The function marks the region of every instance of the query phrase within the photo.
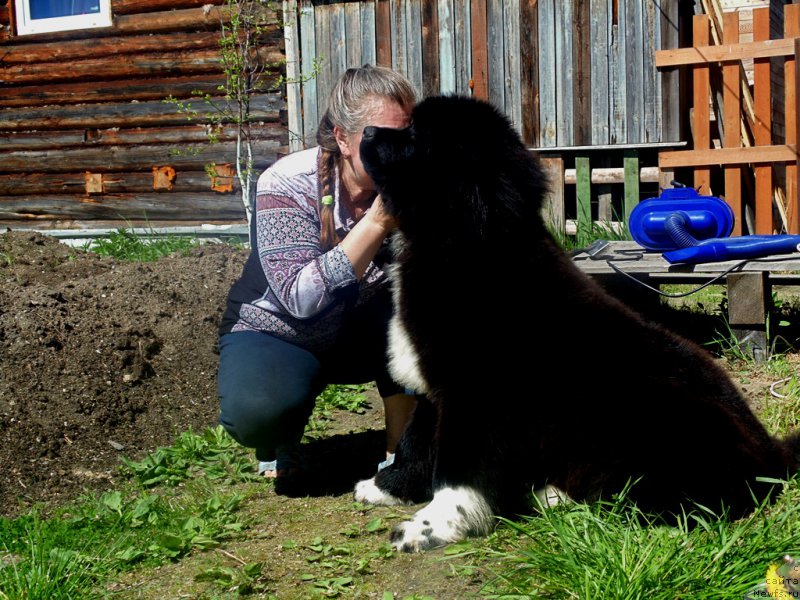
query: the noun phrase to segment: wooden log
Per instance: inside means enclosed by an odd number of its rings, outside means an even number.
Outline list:
[[[76,194],[87,193],[87,184],[86,173],[38,173],[27,174],[0,175],[0,196],[49,196],[61,194]],[[154,176],[152,172],[100,173],[102,191],[107,194],[140,193],[152,193],[154,189]],[[211,177],[204,171],[178,171],[172,184],[171,193],[206,192],[211,190]],[[240,187],[238,179],[234,177],[231,181],[234,191],[238,193]]]
[[[49,43],[77,39],[99,39],[103,37],[115,36],[121,33],[140,33],[144,34],[175,31],[219,30],[221,22],[230,23],[230,11],[226,5],[218,6],[212,6],[213,2],[201,7],[176,10],[166,10],[155,12],[115,15],[113,26],[108,28],[97,28],[45,33],[26,36],[25,40],[32,43],[40,41]],[[280,23],[276,12],[275,22]]]
[[[225,83],[224,75],[218,72],[185,77],[161,77],[157,79],[120,80],[93,82],[58,83],[42,85],[29,85],[4,88],[0,100],[0,108],[44,106],[102,102],[163,100],[170,95],[179,99],[186,99],[202,94],[219,95],[219,86]],[[280,77],[278,73],[264,74],[261,82],[264,89],[270,90],[275,89]]]
[[[225,5],[227,0],[112,0],[111,5],[113,15],[122,15],[184,9],[209,5]]]
[[[200,32],[187,32],[180,36],[167,34],[120,36],[92,39],[69,40],[54,44],[50,43],[20,44],[4,46],[2,50],[2,65],[9,66],[24,64],[60,62],[100,58],[106,56],[114,56],[119,60],[121,55],[136,54],[151,52],[162,52],[166,49],[172,52],[211,48],[219,49],[220,32]]]
[[[92,197],[63,195],[0,197],[0,219],[26,221],[71,219],[69,218],[126,220],[130,219],[159,220],[196,220],[201,219],[240,220],[245,212],[240,198],[236,194],[200,193],[154,193],[148,194],[110,194]]]
[[[591,169],[591,184],[602,184],[625,183],[625,168],[617,168],[609,167],[607,168],[595,168]],[[639,180],[642,182],[655,183],[659,182],[659,167],[642,167],[639,171]],[[577,183],[576,169],[565,169],[564,174],[564,184],[568,184],[572,185]]]
[[[134,55],[128,60],[122,60],[114,56],[72,61],[13,65],[9,67],[0,67],[0,81],[13,85],[49,82],[83,80],[158,78],[162,76],[191,75],[222,71],[222,58],[218,48],[195,50],[191,53],[181,52],[152,52]],[[284,59],[283,53],[275,48],[262,48],[259,53],[261,60],[268,70],[278,70]]]
[[[566,221],[566,215],[564,197],[564,159],[559,155],[549,155],[551,156],[541,158],[542,167],[549,184],[543,205],[542,212],[542,216],[553,231],[560,232],[565,231]]]
[[[208,164],[234,163],[236,154],[235,142],[223,142],[192,147],[173,144],[125,146],[109,146],[86,148],[73,148],[56,151],[0,152],[0,173],[43,173],[95,171],[100,172],[129,171],[167,165],[177,168],[203,169]],[[275,161],[282,146],[279,140],[259,140],[254,142],[255,168],[261,170]]]
[[[16,109],[7,109],[0,112],[0,131],[27,130],[46,130],[80,128],[143,127],[159,125],[186,125],[187,117],[173,104],[161,101],[131,103],[66,106],[54,111],[50,108]],[[285,104],[278,94],[259,94],[251,98],[250,113],[252,121],[274,122],[279,120],[281,111]],[[205,122],[207,113],[215,114],[214,109],[205,104],[202,99],[197,99],[191,104],[199,113],[195,122]]]
[[[65,219],[14,220],[0,219],[0,230],[11,229],[18,231],[36,230],[46,233],[64,230],[74,231],[75,235],[74,239],[82,238],[87,239],[91,237],[90,233],[95,231],[104,232],[108,230],[127,229],[140,229],[148,232],[154,229],[177,228],[199,228],[201,237],[210,238],[229,239],[246,241],[246,234],[241,233],[248,227],[244,213],[240,219],[231,219],[223,220],[211,218],[207,219],[165,220],[134,218],[123,220],[69,218]],[[226,229],[214,231],[209,225]],[[61,235],[61,240],[66,236]]]
[[[84,147],[110,145],[134,145],[151,143],[194,144],[209,143],[209,131],[204,124],[170,127],[121,129],[102,129],[43,132],[19,132],[0,137],[0,150],[30,150],[61,149],[73,146]],[[251,128],[250,137],[255,140],[275,140],[279,142],[285,142],[287,136],[285,127],[278,123],[262,123]],[[238,131],[235,126],[226,125],[214,133],[220,141],[231,141],[236,139]]]

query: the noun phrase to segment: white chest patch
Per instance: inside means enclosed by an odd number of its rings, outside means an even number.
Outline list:
[[[418,393],[424,394],[429,392],[427,384],[422,376],[419,366],[419,358],[400,318],[393,316],[389,324],[388,343],[389,371],[396,382]]]
[[[403,321],[397,314],[397,310],[404,300],[398,267],[395,265],[389,268],[388,273],[392,283],[393,302],[395,307],[395,314],[390,320],[388,332],[388,345],[389,371],[395,381],[417,393],[424,394],[429,393],[429,387],[421,372],[419,358]],[[402,245],[404,240],[399,232],[393,240],[393,246]]]

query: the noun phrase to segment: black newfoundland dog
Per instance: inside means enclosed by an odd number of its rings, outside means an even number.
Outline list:
[[[642,510],[667,516],[697,503],[734,517],[746,514],[771,493],[774,484],[759,478],[784,479],[797,471],[798,435],[784,441],[771,438],[724,371],[697,345],[645,320],[578,270],[547,231],[540,213],[546,182],[535,156],[526,149],[508,120],[489,104],[466,97],[442,96],[423,100],[413,111],[411,126],[402,130],[368,127],[360,149],[363,162],[399,226],[392,240],[395,257],[392,275],[395,315],[390,326],[390,362],[395,379],[420,393],[418,407],[398,447],[395,464],[356,486],[355,499],[371,504],[429,503],[391,533],[395,549],[417,551],[489,532],[497,515],[512,516],[531,512],[531,489],[547,500],[563,496],[587,502],[619,492],[633,482],[628,495]]]

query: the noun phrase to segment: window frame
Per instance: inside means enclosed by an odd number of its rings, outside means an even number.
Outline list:
[[[31,35],[64,31],[109,27],[113,25],[111,10],[111,0],[98,0],[100,7],[100,13],[95,13],[65,16],[40,19],[32,19],[30,4],[32,0],[14,0],[15,15],[15,27],[17,35]]]

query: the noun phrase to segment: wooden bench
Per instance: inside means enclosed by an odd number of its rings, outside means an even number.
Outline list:
[[[661,253],[648,251],[632,241],[615,241],[593,256],[583,253],[574,256],[573,261],[582,271],[599,279],[608,278],[619,281],[630,277],[655,288],[666,283],[700,285],[711,282],[727,286],[728,306],[728,322],[732,332],[743,347],[749,349],[756,360],[765,360],[769,355],[767,332],[768,314],[772,307],[772,289],[774,285],[800,285],[800,253],[773,256],[745,261],[736,260],[692,265],[671,264],[664,259]]]

